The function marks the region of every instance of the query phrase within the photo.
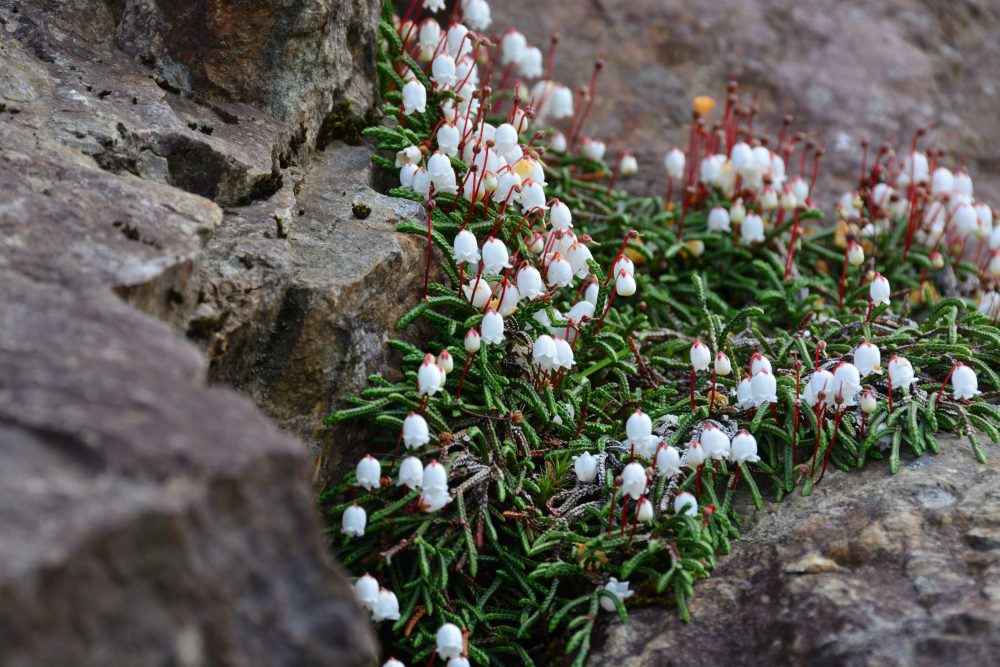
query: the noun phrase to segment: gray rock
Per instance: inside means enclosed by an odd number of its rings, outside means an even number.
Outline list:
[[[369,187],[371,167],[369,148],[334,145],[305,164],[305,176],[288,175],[294,184],[266,202],[228,214],[206,250],[207,262],[201,278],[207,298],[188,331],[204,343],[214,379],[231,383],[255,398],[280,425],[301,435],[324,455],[326,472],[336,475],[350,467],[369,446],[364,433],[354,428],[325,428],[321,422],[331,411],[367,385],[371,373],[392,374],[399,363],[386,344],[390,337],[404,335],[393,328],[398,317],[418,303],[424,273],[426,246],[419,238],[393,232],[400,221],[421,219],[420,205],[378,194]],[[420,334],[409,331],[410,341]]]
[[[749,511],[749,523],[729,556],[722,557],[713,577],[697,584],[690,606],[692,623],[681,623],[672,609],[631,609],[629,623],[609,625],[589,663],[630,666],[715,664],[738,665],[950,665],[974,667],[994,663],[1000,650],[1000,486],[995,455],[986,466],[977,463],[966,440],[942,439],[942,453],[909,462],[894,477],[878,462],[858,472],[829,474],[808,498],[795,494],[755,514]]]

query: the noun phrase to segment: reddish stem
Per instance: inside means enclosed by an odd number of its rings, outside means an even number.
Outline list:
[[[458,400],[460,397],[468,371],[471,364],[477,353],[473,352],[467,355],[458,387],[456,393],[455,399]]]

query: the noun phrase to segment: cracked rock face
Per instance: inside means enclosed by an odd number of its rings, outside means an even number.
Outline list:
[[[979,666],[994,663],[1000,652],[1000,487],[995,456],[985,466],[977,463],[966,440],[942,439],[942,453],[910,461],[893,477],[882,463],[874,462],[859,472],[829,474],[808,498],[797,493],[754,514],[751,507],[744,508],[749,520],[731,555],[723,557],[711,578],[697,584],[689,605],[692,621],[684,625],[670,609],[631,609],[629,624],[611,623],[589,664],[631,666],[709,664],[744,665],[778,664],[789,665]]]

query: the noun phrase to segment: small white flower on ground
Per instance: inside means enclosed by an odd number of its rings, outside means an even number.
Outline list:
[[[481,346],[481,338],[478,332],[474,329],[470,328],[467,332],[464,341],[464,346],[467,353],[472,354],[478,352]]]
[[[441,390],[444,379],[442,369],[436,362],[434,355],[428,353],[418,370],[418,390],[421,395],[432,396]]]
[[[501,41],[501,65],[518,64],[523,57],[527,48],[527,40],[523,34],[515,30],[511,29],[504,34]]]
[[[877,404],[877,396],[872,390],[868,389],[863,392],[861,396],[860,403],[861,410],[866,414],[871,414],[876,410]]]
[[[707,227],[709,232],[723,232],[727,233],[731,232],[730,215],[726,209],[717,205],[710,212],[707,219]]]
[[[635,156],[630,153],[625,153],[622,158],[619,167],[620,174],[626,177],[630,177],[636,174],[638,170],[638,164]]]
[[[583,139],[583,147],[582,149],[585,156],[592,160],[597,161],[602,160],[606,151],[606,145],[602,141],[586,138]]]
[[[411,411],[403,421],[403,439],[404,443],[408,449],[416,449],[426,444],[430,440],[428,424],[423,416]]]
[[[550,218],[554,229],[564,229],[573,227],[572,220],[572,213],[568,206],[557,199],[551,204],[550,213]]]
[[[692,366],[695,371],[702,371],[707,370],[711,361],[711,354],[709,348],[696,337],[690,349],[690,358]]]
[[[642,497],[638,503],[638,508],[636,512],[636,519],[641,522],[651,522],[654,518],[654,511],[652,503],[650,502],[648,498]]]
[[[981,393],[978,389],[978,381],[975,371],[970,367],[959,362],[953,372],[951,381],[953,389],[953,394],[955,399],[971,399],[975,396]]]
[[[732,365],[730,360],[724,352],[719,351],[714,362],[714,371],[718,376],[723,377],[728,376],[732,371]]]
[[[662,475],[669,477],[673,477],[681,473],[681,458],[677,449],[668,445],[666,445],[659,448],[656,455],[656,462],[657,472]]]
[[[773,403],[777,402],[776,389],[776,380],[774,376],[765,369],[753,376],[751,383],[751,390],[755,406],[760,406],[766,403]]]
[[[486,312],[483,318],[481,326],[482,332],[481,336],[483,341],[487,344],[498,344],[503,342],[504,338],[504,322],[503,318],[495,309],[491,307]]]
[[[745,245],[750,245],[764,240],[764,224],[761,217],[751,212],[740,225],[741,242]]]
[[[395,164],[396,167],[402,167],[413,164],[418,164],[422,160],[423,154],[417,146],[409,146],[397,152]]]
[[[882,374],[881,363],[881,354],[878,347],[863,339],[854,352],[854,362],[862,378],[874,373],[877,374]]]
[[[836,397],[843,398],[842,407],[848,407],[856,405],[856,396],[861,390],[859,369],[854,365],[848,362],[842,362],[834,369],[834,385],[833,389],[834,401],[836,404]]]
[[[532,348],[533,363],[539,366],[544,370],[552,370],[556,364],[556,349],[555,342],[551,336],[542,334],[536,339]]]
[[[403,89],[403,103],[405,115],[411,115],[415,112],[423,114],[426,110],[426,90],[420,82],[414,80],[406,83]]]
[[[573,272],[571,264],[563,258],[561,254],[555,253],[546,271],[546,282],[551,287],[565,287],[572,283],[573,277]]]
[[[436,636],[436,649],[439,656],[443,659],[449,659],[461,657],[464,651],[464,639],[462,631],[455,625],[451,623],[444,623],[438,630]]]
[[[456,263],[467,263],[474,264],[480,261],[480,254],[478,246],[478,242],[474,234],[468,230],[461,230],[455,237],[453,248],[454,256]]]
[[[634,295],[637,289],[635,278],[623,269],[617,274],[615,284],[616,293],[620,296],[626,297]]]
[[[342,519],[342,533],[346,535],[359,537],[364,535],[367,518],[366,510],[358,505],[350,505],[344,512]]]
[[[545,192],[542,184],[532,179],[528,179],[521,182],[521,191],[519,201],[522,208],[522,212],[527,213],[534,209],[547,210]]]
[[[542,75],[543,71],[543,55],[539,48],[531,46],[525,49],[518,63],[518,67],[522,76],[528,79],[533,79]]]
[[[436,460],[433,460],[423,468],[423,475],[422,488],[426,491],[448,492],[448,473],[444,466]]]
[[[700,443],[705,455],[706,459],[726,460],[729,456],[730,450],[730,439],[723,431],[710,422],[707,422],[700,437]]]
[[[745,410],[753,406],[754,402],[752,388],[752,381],[750,377],[745,377],[738,386],[737,391],[737,405],[740,409]]]
[[[834,390],[836,383],[833,374],[825,370],[816,371],[811,377],[803,394],[803,398],[810,407],[814,406],[818,403],[828,405],[833,405],[835,396]]]
[[[645,468],[639,463],[633,462],[626,465],[622,473],[622,492],[627,495],[636,500],[644,493],[647,482],[647,478]]]
[[[534,266],[528,265],[518,270],[516,275],[515,282],[521,297],[529,300],[538,298],[543,295],[545,291],[540,274]]]
[[[379,461],[370,455],[366,455],[356,466],[356,478],[355,485],[370,491],[380,487],[381,467]]]
[[[588,452],[586,452],[577,457],[574,463],[574,470],[580,482],[585,483],[591,483],[597,478],[598,466],[596,458]]]
[[[481,31],[487,30],[492,21],[490,8],[487,0],[469,0],[463,3],[463,20],[472,30]]]
[[[653,426],[651,418],[641,410],[637,409],[633,413],[626,421],[626,444],[639,445],[645,446],[647,440],[654,438],[652,432]]]
[[[511,268],[509,261],[509,253],[507,248],[503,241],[491,236],[486,239],[482,249],[482,257],[485,273],[490,274],[502,273],[502,269]]]
[[[673,179],[682,178],[686,160],[683,152],[677,148],[672,148],[667,154],[664,159],[664,165],[667,171],[668,176]]]
[[[741,174],[745,177],[751,173],[753,169],[753,163],[754,161],[752,148],[744,142],[740,142],[735,144],[730,152],[730,160],[735,171]]]
[[[676,514],[684,514],[688,516],[696,516],[698,512],[698,505],[697,500],[694,495],[688,492],[681,492],[676,497],[674,503],[674,510]]]
[[[876,272],[870,286],[870,296],[872,301],[875,306],[882,304],[890,304],[890,288],[888,280],[879,273]]]
[[[915,374],[912,365],[907,359],[898,356],[894,356],[889,360],[888,367],[888,373],[893,391],[899,388],[909,387],[915,380]]]
[[[732,447],[731,454],[733,461],[739,464],[746,463],[754,463],[759,461],[758,450],[758,446],[755,437],[743,428],[732,440]]]
[[[473,278],[469,284],[462,286],[463,293],[474,308],[483,308],[489,303],[492,296],[492,290],[487,282],[484,280]]]
[[[628,598],[635,592],[630,590],[630,583],[627,581],[619,581],[615,578],[611,577],[607,584],[602,587],[623,603]],[[613,601],[604,596],[600,596],[600,605],[605,611],[612,612],[616,611],[616,606]]]
[[[692,440],[688,445],[684,457],[684,464],[690,468],[695,469],[699,466],[703,465],[708,458],[707,453],[698,440]]]
[[[373,612],[378,597],[379,585],[376,579],[367,573],[356,580],[354,589],[356,597],[366,609]]]
[[[384,588],[380,590],[373,612],[373,621],[378,622],[385,620],[398,620],[400,617],[399,605],[397,596],[392,592]]]
[[[399,473],[399,477],[396,486],[405,486],[412,490],[414,490],[421,487],[422,483],[424,467],[421,461],[417,457],[412,456],[404,458],[401,463]]]

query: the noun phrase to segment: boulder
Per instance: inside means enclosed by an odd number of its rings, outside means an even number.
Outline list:
[[[858,472],[829,474],[808,498],[796,493],[755,513],[747,507],[748,521],[730,556],[723,557],[711,578],[695,585],[695,596],[690,602],[691,623],[683,624],[672,609],[631,609],[628,624],[610,623],[589,664],[622,666],[715,664],[738,665],[948,665],[976,667],[994,663],[1000,649],[1000,472],[994,452],[986,465],[978,464],[966,439],[942,438],[942,453],[905,462],[898,474],[891,475],[884,464],[874,462]]]

